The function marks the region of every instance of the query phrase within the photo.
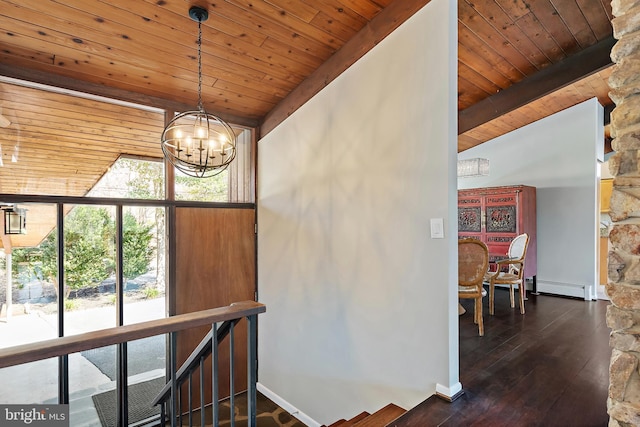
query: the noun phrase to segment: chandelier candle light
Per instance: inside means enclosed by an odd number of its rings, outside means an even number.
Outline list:
[[[236,156],[236,136],[231,126],[222,119],[205,111],[202,102],[202,56],[201,52],[202,38],[202,23],[208,19],[208,13],[205,9],[194,6],[189,9],[189,16],[198,23],[198,109],[181,113],[175,116],[167,125],[162,134],[162,150],[165,158],[177,169],[186,175],[201,178],[211,177],[223,172]]]

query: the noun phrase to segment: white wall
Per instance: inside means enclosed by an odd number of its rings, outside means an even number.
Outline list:
[[[603,109],[595,98],[458,154],[460,159],[480,157],[490,159],[490,175],[486,177],[458,179],[459,189],[520,184],[537,187],[537,282],[539,291],[589,298],[594,298],[598,281],[597,268],[597,244],[599,225],[598,189],[599,171],[597,160],[597,150],[602,148],[604,135],[603,124]]]
[[[268,307],[259,324],[259,385],[305,414],[303,419],[325,424],[366,411],[374,411],[392,401],[408,409],[439,390],[446,393],[458,391],[457,255],[456,218],[456,184],[455,179],[457,112],[456,91],[456,3],[448,0],[433,0],[294,114],[259,142],[258,211],[258,299]],[[445,218],[445,239],[429,239],[429,218]]]

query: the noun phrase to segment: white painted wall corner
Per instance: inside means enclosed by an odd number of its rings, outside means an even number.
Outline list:
[[[436,395],[449,401],[452,401],[456,399],[463,393],[462,388],[462,383],[458,382],[449,387],[440,384],[436,384]]]

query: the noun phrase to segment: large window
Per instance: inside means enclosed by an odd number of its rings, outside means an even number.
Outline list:
[[[73,203],[14,203],[10,200],[0,200],[1,206],[14,205],[27,211],[27,234],[3,236],[0,259],[0,348],[115,326],[121,323],[117,313],[123,313],[122,325],[164,317],[166,313],[165,256],[166,208],[161,201],[167,198],[164,165],[160,144],[164,121],[164,111],[74,93],[0,81],[0,105],[12,124],[0,133],[0,194],[74,197]],[[254,202],[252,130],[236,129],[238,137],[236,158],[226,171],[213,178],[195,179],[175,174],[175,199],[183,201],[231,203]],[[111,346],[69,355],[68,372],[72,424],[96,425],[98,415],[94,409],[97,394],[111,393],[115,386],[116,346]],[[0,399],[4,403],[55,403],[58,398],[58,358],[0,370],[0,377],[7,386]],[[160,386],[166,365],[164,337],[152,337],[128,344],[129,385],[153,382],[153,387]],[[58,246],[64,250],[64,263],[57,258]],[[116,238],[119,224],[122,228],[122,239]],[[63,270],[63,283],[59,283],[60,263]],[[118,253],[122,258],[122,269],[118,268]],[[135,203],[130,200],[152,200],[147,203]],[[86,197],[86,202],[78,202],[78,197]],[[58,245],[60,234],[64,240]]]
[[[175,177],[175,188],[176,200],[180,200],[231,203],[254,202],[252,177],[251,130],[236,130],[237,135],[236,150],[236,157],[226,170],[215,176],[205,179],[189,177],[176,170]]]

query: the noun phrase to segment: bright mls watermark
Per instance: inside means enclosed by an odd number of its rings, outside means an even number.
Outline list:
[[[19,426],[61,427],[69,427],[69,405],[56,404],[54,405],[19,405],[14,404],[10,405],[0,405],[0,427]]]

